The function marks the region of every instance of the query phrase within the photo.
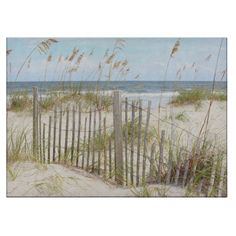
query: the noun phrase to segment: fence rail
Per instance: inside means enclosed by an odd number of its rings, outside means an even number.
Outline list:
[[[40,161],[46,163],[58,163],[71,165],[102,176],[104,179],[115,181],[117,184],[131,186],[142,186],[153,183],[184,186],[195,185],[200,196],[204,191],[209,197],[217,186],[218,190],[218,196],[224,194],[223,187],[225,179],[225,165],[221,159],[215,158],[212,166],[210,169],[210,176],[199,175],[200,169],[206,164],[198,149],[190,151],[176,145],[175,141],[172,133],[171,140],[168,140],[165,130],[161,130],[158,138],[149,139],[150,119],[154,116],[151,111],[151,102],[149,102],[146,109],[141,99],[137,102],[131,101],[130,103],[126,97],[122,102],[120,91],[115,91],[113,95],[112,111],[113,121],[110,125],[109,120],[101,105],[101,99],[97,108],[90,106],[88,111],[83,111],[81,102],[71,107],[69,105],[64,109],[61,105],[55,106],[53,111],[47,114],[43,114],[38,97],[38,89],[33,87],[33,151]],[[42,121],[43,116],[47,117],[49,121]],[[195,176],[200,176],[200,180],[196,181]]]

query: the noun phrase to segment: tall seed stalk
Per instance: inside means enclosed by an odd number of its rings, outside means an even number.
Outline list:
[[[220,42],[220,43],[216,60],[215,68],[213,78],[213,82],[211,90],[211,94],[209,106],[205,117],[203,123],[199,132],[199,137],[200,137],[203,131],[203,130],[205,126],[205,131],[203,141],[203,147],[206,139],[207,130],[209,122],[210,115],[211,109],[213,102],[213,94],[214,94],[216,78],[218,66],[219,62],[220,54],[223,42],[224,39],[222,38]]]
[[[171,60],[178,51],[180,46],[180,39],[176,39],[178,40],[176,41],[173,48],[172,49],[167,62],[164,75],[164,80],[163,78],[164,83],[165,83],[167,76],[167,74]],[[160,98],[158,108],[158,117],[160,118],[161,113],[161,109],[162,95],[162,89],[161,91]],[[160,119],[158,119],[158,137],[160,141]]]

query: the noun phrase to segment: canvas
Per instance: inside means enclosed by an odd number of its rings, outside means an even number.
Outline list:
[[[227,197],[227,147],[226,143],[227,85],[227,38],[7,38],[7,45],[7,174],[7,196],[12,197]]]

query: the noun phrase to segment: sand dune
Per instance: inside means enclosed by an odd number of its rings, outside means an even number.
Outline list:
[[[10,166],[10,168],[16,176],[13,178],[8,174],[7,191],[7,196],[135,196],[142,194],[143,188],[138,188],[134,189],[125,187],[120,187],[104,181],[98,176],[90,174],[80,169],[56,164],[47,165],[43,165],[31,162],[17,162]],[[177,127],[181,127],[197,136],[204,119],[209,104],[205,102],[202,107],[196,110],[193,106],[187,106],[175,107],[173,111],[174,123],[176,124],[175,133],[176,137],[181,134],[183,145],[189,146],[192,137]],[[209,124],[208,137],[223,148],[226,148],[226,102],[214,102],[212,107]],[[32,138],[32,113],[28,112],[8,112],[8,117],[7,122],[8,131],[13,127],[17,131],[24,129],[28,130],[27,139],[30,142]],[[164,187],[159,185],[152,185],[148,187],[153,196],[157,196],[161,194],[169,196],[185,196],[185,190],[179,187],[169,186]],[[170,131],[170,105],[162,109],[161,114],[161,128],[167,131],[167,136]],[[150,123],[150,127],[156,128],[158,121],[155,117],[158,118],[157,110],[152,110],[153,116],[151,116]],[[101,114],[107,118],[107,126],[112,125],[113,119],[112,112]],[[48,117],[50,113],[44,113],[41,120],[46,123],[48,122]],[[180,113],[184,113],[185,120],[177,119]],[[86,117],[83,114],[82,120]],[[143,117],[145,120],[145,113]]]
[[[77,168],[67,167],[57,164],[43,165],[32,162],[17,162],[10,166],[12,172],[16,173],[16,177],[14,180],[9,173],[8,176],[7,196],[38,196],[42,197],[53,196],[79,196],[83,197],[92,196],[101,196],[105,197],[120,196],[130,197],[135,196],[142,192],[142,187],[136,188],[120,187],[103,181],[100,177],[90,174]],[[185,193],[183,189],[177,187],[171,186],[164,187],[160,185],[150,185],[149,190],[155,197],[162,193],[168,196],[183,196]]]

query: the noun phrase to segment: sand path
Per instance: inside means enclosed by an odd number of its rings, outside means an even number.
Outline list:
[[[7,167],[11,172],[15,173],[13,177],[8,170],[8,179],[7,196],[42,196],[77,196],[75,197],[84,196],[82,197],[91,196],[102,196],[106,197],[117,196],[136,196],[144,190],[141,188],[131,189],[127,187],[117,187],[116,185],[105,182],[99,177],[88,173],[77,168],[61,166],[57,164],[43,165],[32,162],[17,162]],[[172,186],[166,187],[155,185],[153,185],[148,187],[153,196],[159,196],[164,194],[168,196],[183,196],[185,193],[184,189]],[[159,191],[153,191],[158,188]]]

